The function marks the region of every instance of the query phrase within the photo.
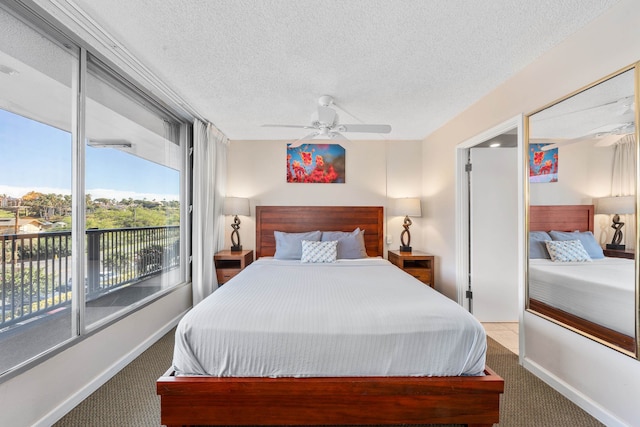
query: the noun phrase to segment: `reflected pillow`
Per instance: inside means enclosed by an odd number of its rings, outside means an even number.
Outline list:
[[[530,231],[529,234],[529,259],[549,259],[551,258],[548,252],[545,242],[553,240],[547,232],[543,231]]]
[[[549,253],[553,262],[590,262],[591,259],[582,244],[579,240],[565,240],[561,241],[545,241]]]
[[[337,259],[352,259],[367,258],[367,254],[364,239],[364,231],[357,228],[353,232],[333,231],[322,232],[322,241],[330,241],[337,240]]]
[[[595,238],[591,231],[587,231],[581,232],[577,231],[573,232],[551,231],[548,233],[554,241],[579,240],[591,259],[602,259],[604,256],[602,248]]]
[[[313,241],[303,240],[301,243],[302,249],[301,262],[306,263],[328,263],[335,262],[337,258],[337,241]]]
[[[315,231],[299,233],[289,233],[278,231],[274,231],[274,234],[276,246],[276,250],[274,256],[277,259],[294,259],[298,260],[301,259],[302,251],[302,240],[315,241],[320,241],[321,235],[321,231]]]

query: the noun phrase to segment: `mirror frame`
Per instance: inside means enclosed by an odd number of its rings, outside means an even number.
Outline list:
[[[640,198],[637,193],[640,188],[640,98],[640,60],[614,72],[525,115],[524,120],[524,153],[523,157],[524,167],[524,194],[525,210],[524,215],[525,227],[525,254],[524,273],[525,287],[524,291],[525,301],[525,310],[530,313],[543,318],[631,357],[640,361],[640,253],[635,258],[635,352],[631,352],[554,318],[530,309],[529,288],[529,254],[530,208],[529,156],[530,134],[530,117],[610,79],[630,70],[634,70],[634,79],[635,130],[634,135],[636,143],[636,213],[635,217],[636,227],[636,251],[640,250]]]

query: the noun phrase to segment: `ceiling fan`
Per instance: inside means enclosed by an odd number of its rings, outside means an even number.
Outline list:
[[[540,149],[544,151],[550,150],[562,146],[568,145],[588,139],[595,139],[599,141],[594,146],[605,147],[614,144],[628,134],[635,132],[635,112],[634,97],[632,95],[581,109],[568,112],[551,118],[557,119],[561,116],[574,115],[572,119],[584,126],[594,122],[607,123],[590,130],[585,134],[579,137],[575,138],[555,140],[550,141]]]
[[[263,127],[280,127],[310,129],[315,129],[311,133],[295,141],[288,146],[291,148],[299,147],[307,141],[318,137],[322,137],[334,140],[349,140],[342,133],[346,132],[387,134],[391,132],[391,126],[383,124],[340,124],[338,114],[331,106],[335,104],[332,96],[324,95],[319,98],[317,116],[312,120],[311,125],[294,125],[264,124]]]
[[[601,147],[606,147],[614,144],[626,136],[635,132],[635,122],[625,122],[601,126],[592,130],[584,136],[577,138],[562,140],[558,140],[541,147],[541,151],[545,151],[583,141],[587,139],[597,139],[598,141],[594,146]]]

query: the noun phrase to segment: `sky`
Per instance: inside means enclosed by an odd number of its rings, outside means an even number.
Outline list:
[[[14,197],[20,197],[30,191],[45,193],[71,194],[72,172],[71,134],[55,128],[0,109],[0,195],[4,194]],[[104,198],[120,200],[124,198],[155,200],[179,200],[179,172],[174,170],[112,148],[94,148],[86,146],[86,192],[94,198]]]

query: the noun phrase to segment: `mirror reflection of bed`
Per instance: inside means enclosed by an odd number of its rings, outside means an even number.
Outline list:
[[[526,306],[529,311],[631,356],[637,356],[637,315],[638,300],[635,267],[636,231],[637,219],[635,215],[637,154],[637,109],[635,97],[636,66],[628,66],[527,116],[527,153],[529,160],[528,206],[529,253]],[[627,247],[610,250],[606,247],[617,242],[612,221],[615,217],[602,200],[621,197],[632,201],[620,214],[624,238],[619,243]],[[565,262],[568,249],[575,256],[580,248],[587,254],[580,252],[576,262]],[[563,255],[554,261],[548,247]],[[580,244],[555,242],[577,240]]]
[[[604,256],[604,252],[593,235],[594,225],[594,205],[560,205],[556,206],[529,206],[530,247],[529,274],[529,309],[602,341],[633,354],[635,350],[634,330],[635,326],[635,261],[631,259]],[[579,240],[589,256],[588,260],[583,256],[582,261],[551,260],[545,240],[553,241],[553,237],[568,240]]]

